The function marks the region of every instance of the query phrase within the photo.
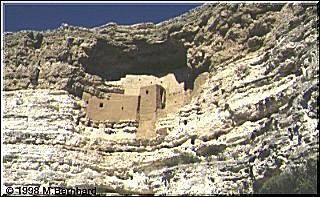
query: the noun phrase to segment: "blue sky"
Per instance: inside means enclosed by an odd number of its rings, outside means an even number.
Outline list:
[[[32,30],[40,30],[53,29],[59,27],[63,22],[71,25],[87,27],[88,28],[100,26],[109,22],[115,22],[118,24],[125,25],[143,22],[149,22],[158,23],[182,14],[202,4],[202,3],[179,3],[171,4],[173,3],[142,4],[134,3],[128,4],[118,3],[108,4],[104,3],[94,4],[60,4],[34,4],[28,3],[20,4],[7,2],[9,3],[4,3],[4,17],[3,21],[4,25],[4,31],[9,32],[7,31]]]

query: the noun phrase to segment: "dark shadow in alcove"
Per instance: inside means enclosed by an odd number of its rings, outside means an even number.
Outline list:
[[[199,74],[208,70],[206,66],[196,70],[187,67],[187,56],[186,58],[187,49],[182,43],[169,39],[163,42],[150,44],[144,39],[133,41],[134,49],[127,50],[122,46],[111,45],[102,39],[98,39],[96,44],[94,47],[85,49],[85,51],[88,56],[79,60],[81,64],[85,67],[86,72],[102,77],[105,81],[112,81],[119,80],[127,74],[152,75],[158,77],[162,77],[170,73],[173,73],[179,83],[185,82],[185,89],[193,89],[193,84],[195,79]]]

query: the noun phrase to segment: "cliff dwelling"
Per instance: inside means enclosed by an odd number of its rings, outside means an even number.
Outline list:
[[[68,195],[91,194],[83,191],[96,190],[92,195],[110,196],[115,195],[150,195],[159,196],[182,195],[222,195],[282,193],[317,193],[317,165],[319,160],[319,49],[318,10],[315,3],[248,4],[206,3],[189,12],[158,24],[146,23],[127,25],[107,24],[99,27],[85,28],[64,24],[57,28],[40,31],[26,30],[3,33],[3,97],[2,128],[3,195],[17,195],[8,191],[17,187],[31,187],[36,191],[59,195],[73,190]]]
[[[124,91],[123,93],[107,93],[101,98],[90,94],[86,92],[83,92],[82,98],[85,102],[87,120],[92,121],[105,123],[108,122],[116,122],[129,121],[138,122],[139,125],[137,131],[136,136],[149,138],[155,136],[155,123],[157,119],[164,117],[168,114],[176,112],[181,107],[190,101],[192,94],[191,90],[184,91],[184,83],[178,83],[174,74],[170,73],[165,76],[160,78],[149,75],[127,75],[118,81],[113,81],[105,82],[111,85],[117,85],[123,87]],[[204,78],[206,76],[202,74],[200,78]]]
[[[79,62],[83,67],[86,73],[100,77],[107,87],[117,87],[114,89],[108,90],[100,95],[99,86],[94,89],[84,89],[81,87],[74,92],[82,92],[79,94],[86,103],[86,122],[93,122],[93,127],[100,128],[99,124],[105,124],[107,128],[113,129],[112,123],[135,122],[137,126],[135,131],[136,137],[142,137],[151,138],[156,136],[156,132],[155,125],[157,121],[168,116],[169,114],[178,112],[181,107],[189,103],[194,95],[198,94],[201,89],[199,84],[203,83],[208,77],[208,71],[210,60],[203,57],[194,61],[189,60],[188,55],[188,47],[178,40],[171,38],[166,39],[162,36],[158,37],[156,42],[151,42],[147,39],[140,37],[133,38],[131,46],[114,45],[108,42],[108,37],[102,34],[96,40],[89,45],[81,46],[86,54],[79,59]],[[202,61],[201,66],[195,66],[197,61]]]

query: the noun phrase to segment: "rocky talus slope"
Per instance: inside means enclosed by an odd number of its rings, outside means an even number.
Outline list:
[[[317,99],[319,95],[319,31],[316,5],[298,4],[205,4],[181,16],[159,24],[140,24],[129,26],[110,24],[92,29],[63,25],[56,29],[43,32],[23,31],[14,33],[8,32],[4,34],[4,88],[3,95],[4,103],[2,128],[4,181],[5,186],[37,185],[44,187],[50,186],[73,187],[97,187],[101,192],[167,195],[172,194],[210,194],[253,193],[255,189],[271,176],[292,166],[300,165],[310,158],[319,158],[319,128]],[[84,101],[80,99],[83,91],[96,95],[111,92],[122,92],[124,88],[107,82],[119,79],[127,74],[146,74],[158,76],[182,70],[189,74],[178,79],[185,82],[186,89],[196,90],[190,103],[184,106],[176,113],[170,114],[156,122],[157,137],[150,139],[135,138],[135,129],[138,123],[123,122],[106,125],[88,123],[85,118]],[[203,85],[198,86],[193,83],[202,72],[210,73]]]

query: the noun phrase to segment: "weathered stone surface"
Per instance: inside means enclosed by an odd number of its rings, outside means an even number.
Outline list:
[[[96,186],[112,193],[158,194],[215,194],[252,193],[254,180],[262,180],[275,169],[283,170],[287,167],[301,163],[306,159],[318,157],[319,147],[318,109],[317,100],[319,93],[319,53],[316,5],[286,4],[281,5],[249,4],[206,4],[174,19],[158,24],[140,24],[129,26],[109,24],[91,29],[63,25],[57,29],[44,32],[23,31],[5,34],[4,51],[4,84],[3,151],[4,183],[8,186],[32,185],[73,187],[80,186]],[[170,73],[178,74],[186,72],[177,80],[186,82],[186,89],[198,88],[192,96],[190,103],[156,122],[156,137],[149,139],[136,139],[137,122],[104,123],[87,120],[80,95],[85,91],[97,96],[105,92],[123,92],[123,88],[108,82],[118,79],[126,74],[148,74],[160,77]],[[204,72],[209,72],[202,86],[196,85],[195,78]]]

